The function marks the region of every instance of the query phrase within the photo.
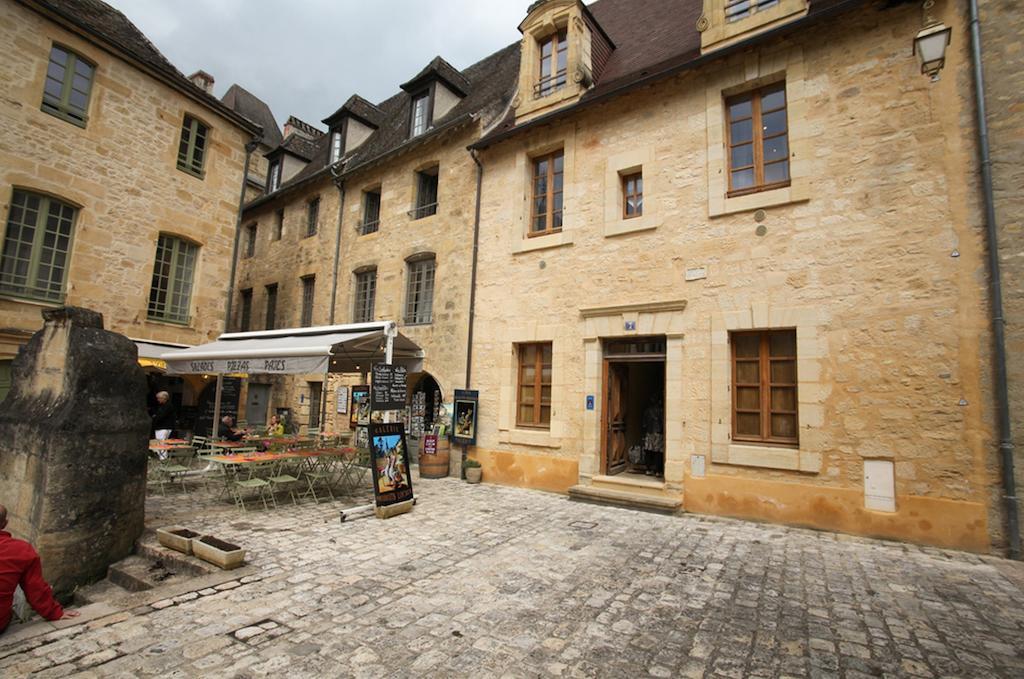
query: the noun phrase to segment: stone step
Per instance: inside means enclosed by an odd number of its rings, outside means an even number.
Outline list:
[[[129,591],[134,592],[144,591],[173,582],[181,581],[193,577],[191,573],[183,573],[175,568],[174,564],[164,562],[158,559],[152,560],[143,556],[135,555],[119,561],[108,568],[107,581]]]
[[[195,576],[203,576],[219,570],[214,566],[193,556],[189,556],[179,552],[160,545],[154,531],[147,530],[139,539],[136,544],[135,554],[153,561],[161,561],[170,569],[180,573]]]
[[[652,477],[633,474],[620,474],[616,475],[597,475],[591,478],[590,487],[660,497],[666,497],[666,483],[662,480]]]
[[[682,508],[682,497],[670,497],[610,488],[601,486],[585,485],[577,485],[570,488],[568,492],[571,499],[581,501],[603,504],[608,504],[665,513],[676,513]]]

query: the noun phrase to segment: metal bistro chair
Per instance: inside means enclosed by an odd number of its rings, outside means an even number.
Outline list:
[[[247,509],[245,503],[245,494],[249,493],[251,499],[258,498],[262,501],[265,510],[270,508],[267,502],[268,494],[276,509],[276,500],[271,492],[271,484],[268,479],[277,465],[277,461],[261,462],[245,465],[245,469],[239,471],[233,485],[233,492],[236,504],[245,512]]]
[[[207,492],[217,491],[217,500],[229,494],[234,500],[234,483],[239,477],[243,465],[235,463],[225,463],[212,460],[212,456],[219,453],[215,450],[211,450],[210,454],[200,456],[201,459],[206,459],[210,465],[204,477]],[[232,454],[252,454],[256,452],[256,447],[233,449]]]
[[[192,470],[192,464],[195,457],[195,449],[191,447],[169,448],[165,457],[157,459],[157,474],[156,478],[161,490],[161,494],[165,494],[165,484],[174,483],[180,484],[183,494],[188,492],[185,482],[185,473]]]
[[[270,491],[273,498],[277,491],[283,492],[287,491],[294,505],[298,505],[298,500],[295,491],[295,486],[299,483],[303,464],[303,458],[283,458],[277,462],[277,465],[271,476],[267,479],[271,485]]]
[[[326,455],[316,457],[310,457],[305,460],[306,463],[302,469],[302,475],[306,482],[308,490],[306,494],[312,496],[316,504],[321,500],[316,491],[316,486],[320,485],[321,491],[325,490],[333,503],[335,499],[332,488],[334,477],[334,472],[327,463]]]

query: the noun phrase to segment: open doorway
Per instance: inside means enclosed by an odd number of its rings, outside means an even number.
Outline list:
[[[660,338],[640,338],[635,340],[618,340],[605,343],[604,380],[604,420],[603,451],[604,473],[610,475],[628,473],[663,478],[665,457],[664,416],[665,390],[665,341]]]

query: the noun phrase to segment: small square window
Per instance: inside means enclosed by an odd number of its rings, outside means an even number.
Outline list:
[[[642,173],[638,172],[622,176],[623,214],[623,219],[628,219],[642,216],[643,212],[643,180]]]

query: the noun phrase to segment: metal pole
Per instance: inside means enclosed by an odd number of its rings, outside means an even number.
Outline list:
[[[982,65],[980,26],[977,0],[970,0],[971,55],[975,85],[975,94],[983,193],[987,231],[992,323],[994,346],[995,394],[997,414],[1004,503],[1010,558],[1021,559],[1021,544],[1013,451],[1012,428],[1010,415],[1004,330],[1005,323],[1002,298],[997,222],[994,204],[992,172]]]
[[[471,384],[473,343],[475,318],[476,286],[477,280],[479,241],[481,216],[482,184],[484,169],[476,151],[471,149],[470,154],[477,167],[476,200],[473,239],[468,326],[465,388],[469,389]]]
[[[217,439],[218,437],[220,418],[222,394],[223,374],[219,373],[217,375],[215,398],[214,420],[212,426],[211,438]]]
[[[331,303],[329,311],[329,325],[335,324],[335,311],[339,277],[340,255],[344,217],[345,194],[344,185],[344,181],[340,179],[340,175],[335,173],[334,167],[331,167],[330,171],[339,193],[339,206],[333,271],[333,275],[331,297]]]

